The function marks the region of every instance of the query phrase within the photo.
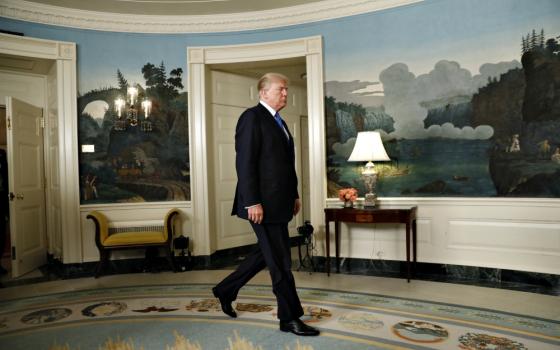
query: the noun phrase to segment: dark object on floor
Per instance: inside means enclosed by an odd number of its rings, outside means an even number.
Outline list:
[[[299,265],[296,271],[298,271],[303,267],[311,267],[313,272],[317,271],[316,270],[313,260],[312,254],[314,247],[312,235],[314,231],[314,227],[311,225],[310,221],[306,220],[303,225],[298,227],[297,229],[299,236],[297,241],[298,247],[298,251]],[[305,245],[305,256],[302,257],[302,245]]]
[[[212,288],[212,291],[215,297],[219,299],[221,306],[222,311],[227,315],[233,318],[237,318],[237,315],[231,304],[231,301],[226,300],[219,296],[216,292],[216,288]]]
[[[95,241],[99,251],[100,259],[95,272],[95,278],[99,277],[104,264],[110,261],[110,255],[113,250],[148,248],[153,247],[154,249],[163,248],[172,271],[176,271],[171,252],[171,242],[174,235],[174,219],[180,212],[175,208],[168,211],[163,222],[163,232],[155,231],[127,232],[114,233],[109,236],[109,222],[105,215],[96,211],[91,212],[86,216],[95,223]],[[149,251],[147,257],[151,256]]]
[[[280,321],[280,330],[284,332],[290,332],[297,335],[302,336],[317,336],[321,333],[318,330],[308,325],[298,319],[288,321]]]

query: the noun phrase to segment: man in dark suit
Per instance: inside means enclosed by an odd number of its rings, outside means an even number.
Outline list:
[[[258,105],[243,112],[238,121],[235,134],[237,184],[232,214],[249,221],[258,239],[258,244],[255,250],[247,256],[235,271],[213,288],[214,295],[219,299],[223,311],[232,318],[237,316],[231,304],[237,297],[239,290],[254,276],[266,266],[269,270],[278,307],[277,314],[280,321],[280,330],[306,336],[319,335],[318,330],[305,324],[299,319],[304,313],[296,290],[294,278],[291,271],[291,259],[288,223],[299,211],[301,206],[297,189],[297,178],[295,168],[295,156],[293,139],[286,124],[280,117],[278,113],[287,103],[288,78],[278,73],[267,73],[258,82],[260,101]]]

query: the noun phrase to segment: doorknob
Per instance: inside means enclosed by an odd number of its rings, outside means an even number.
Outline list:
[[[16,197],[16,199],[23,200],[24,199],[24,195],[22,194],[17,194]]]
[[[10,201],[13,201],[15,197],[14,193],[13,192],[9,192],[8,197]]]

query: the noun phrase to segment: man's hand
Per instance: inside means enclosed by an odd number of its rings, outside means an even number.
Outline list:
[[[299,212],[301,208],[301,203],[299,198],[298,197],[295,201],[293,213],[294,216],[296,216]]]
[[[263,209],[261,204],[258,204],[249,208],[248,209],[248,219],[253,222],[257,224],[261,224],[264,214]]]

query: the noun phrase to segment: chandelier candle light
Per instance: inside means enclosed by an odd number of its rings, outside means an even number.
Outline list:
[[[365,132],[359,132],[352,152],[348,160],[349,161],[363,161],[367,162],[362,173],[362,178],[364,181],[368,193],[365,194],[364,202],[363,203],[364,207],[375,207],[375,202],[377,198],[375,191],[377,176],[377,172],[375,171],[373,161],[389,161],[390,159],[386,152],[381,139],[380,132],[367,131]]]
[[[138,88],[131,86],[127,88],[127,96],[126,100],[120,97],[117,98],[114,102],[114,107],[118,118],[115,122],[114,129],[118,131],[125,131],[128,126],[134,127],[138,125],[138,111],[136,105],[138,94]],[[152,131],[152,123],[148,119],[151,112],[152,102],[145,98],[140,105],[144,113],[144,119],[141,123],[141,131],[148,132]],[[122,119],[122,112],[126,107],[126,119]]]

